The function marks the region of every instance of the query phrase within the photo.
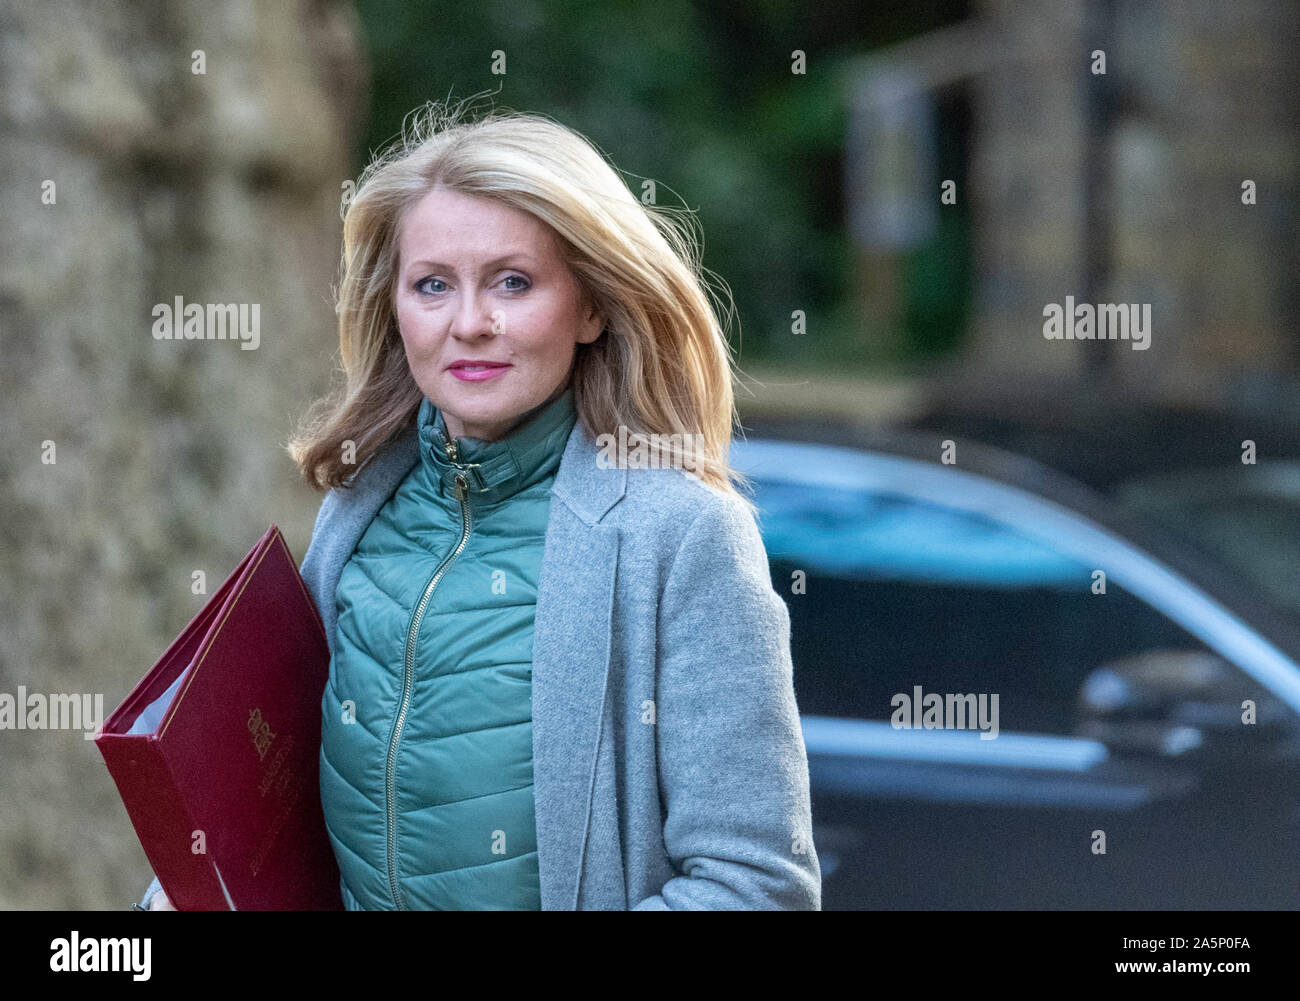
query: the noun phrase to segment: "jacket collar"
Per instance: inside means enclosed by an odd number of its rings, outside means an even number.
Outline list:
[[[470,491],[483,503],[498,502],[547,477],[557,470],[565,444],[576,417],[572,389],[566,387],[561,394],[535,407],[520,417],[512,431],[504,439],[486,441],[471,437],[457,437],[454,443],[456,458],[454,462],[448,452],[448,439],[444,414],[427,397],[419,406],[416,425],[421,460],[442,495],[451,496],[457,474],[466,474]]]
[[[601,450],[596,441],[586,432],[580,420],[576,420],[569,434],[552,487],[550,491],[587,525],[596,525],[625,494],[627,470],[621,467],[602,468],[598,462]],[[402,430],[344,482],[349,488],[340,492],[340,503],[352,508],[362,532],[420,458],[420,438],[417,425]],[[360,538],[359,534],[351,542],[353,549]]]

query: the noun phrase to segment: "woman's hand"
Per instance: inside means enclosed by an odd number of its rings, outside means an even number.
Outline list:
[[[151,897],[149,911],[177,911],[164,891],[160,889]]]

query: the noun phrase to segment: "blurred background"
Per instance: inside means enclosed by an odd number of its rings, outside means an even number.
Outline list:
[[[1134,584],[1135,599],[1189,629],[1180,649],[1212,650],[1285,718],[1266,750],[1275,764],[1294,750],[1300,684],[1289,618],[1299,611],[1300,343],[1296,336],[1300,20],[1295,3],[1194,0],[926,0],[817,3],[429,3],[394,0],[144,0],[108,3],[8,0],[0,6],[0,327],[1,365],[0,692],[100,692],[110,713],[273,521],[301,560],[321,498],[302,484],[281,445],[310,401],[329,387],[337,342],[332,305],[345,185],[424,102],[491,92],[497,106],[545,113],[589,136],[616,163],[635,194],[695,211],[705,239],[704,263],[728,284],[738,307],[739,408],[751,436],[931,464],[949,441],[990,481],[1066,504],[1092,527],[1124,508],[1123,538],[1143,554],[1196,551],[1178,565],[1194,597],[1165,605]],[[871,645],[898,633],[834,634],[872,610],[855,592],[791,593],[793,568],[817,580],[931,581],[901,556],[934,534],[935,513],[889,521],[856,500],[832,514],[806,502],[830,494],[823,480],[762,493],[774,581],[793,609],[799,703],[825,719],[888,719],[888,692],[947,683],[982,690],[1045,665],[1044,652],[1004,645],[997,674],[942,673],[934,637],[961,626],[942,654],[971,665],[956,643],[1018,618],[1073,642],[1127,625],[1112,616],[1084,630],[1025,601],[1027,549],[1003,548],[958,582],[990,596],[990,580],[1019,597],[1005,605],[892,594],[889,623],[911,623],[924,656],[866,693],[842,675],[872,670]],[[97,750],[77,732],[0,730],[0,908],[123,908],[143,891],[149,867]],[[866,821],[896,799],[937,802],[933,777],[863,787],[828,766],[867,746],[818,729],[814,797],[826,827],[828,904],[946,906],[940,897],[910,897],[906,841],[949,856],[934,816],[889,814],[890,831]],[[1005,699],[1003,729],[1071,734],[1119,760],[1121,747],[1076,712],[1087,669],[1136,651],[1116,641],[1017,716]],[[260,304],[260,345],[154,339],[152,307],[175,301]],[[1150,305],[1150,346],[1045,338],[1044,308],[1073,301]],[[856,563],[799,551],[799,543],[869,524],[897,526],[899,549],[864,540]],[[996,904],[988,865],[944,873],[949,903]],[[1184,712],[1195,663],[1182,661],[1148,713]],[[1254,638],[1219,644],[1195,627],[1217,607]],[[844,452],[776,452],[769,460],[846,471]],[[1178,772],[1200,792],[1224,786],[1218,758]],[[1005,819],[985,812],[962,844],[979,854]],[[1134,477],[1165,475],[1139,522]],[[1194,794],[1165,773],[1144,802]],[[1180,799],[1171,830],[1184,831],[1200,800]],[[1235,706],[1242,687],[1227,681],[1218,708]],[[1051,839],[1059,827],[1034,826],[1025,841]],[[953,568],[957,541],[930,557]],[[858,877],[832,893],[835,869]],[[1267,823],[1295,824],[1294,804]],[[1052,799],[1038,786],[1019,806]],[[1118,673],[1130,689],[1151,674]],[[1143,749],[1150,767],[1170,745]],[[201,569],[208,594],[190,593]]]

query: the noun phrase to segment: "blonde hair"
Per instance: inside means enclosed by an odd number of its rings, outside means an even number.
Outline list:
[[[698,448],[689,468],[704,484],[738,495],[752,512],[754,506],[739,491],[750,486],[727,462],[733,425],[737,424],[733,392],[734,363],[719,316],[734,317],[730,295],[714,291],[702,266],[695,232],[669,210],[641,204],[590,140],[543,115],[496,110],[477,120],[463,120],[466,104],[454,109],[430,103],[415,114],[413,126],[365,168],[345,215],[340,285],[335,289],[343,386],[317,401],[286,447],[308,483],[319,490],[339,485],[402,429],[414,424],[423,395],[409,371],[393,305],[398,262],[398,232],[404,212],[435,186],[494,199],[532,214],[558,234],[561,250],[585,297],[607,321],[594,343],[577,345],[571,380],[578,419],[593,440],[624,427],[629,441],[643,434],[693,436]],[[353,463],[344,462],[344,442],[354,443]]]

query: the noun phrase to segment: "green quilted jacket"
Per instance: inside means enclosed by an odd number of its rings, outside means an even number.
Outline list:
[[[419,460],[373,519],[342,571],[335,594],[338,612],[336,641],[322,703],[320,789],[327,828],[341,870],[343,902],[350,909],[541,909],[534,802],[531,685],[534,614],[552,484],[576,416],[571,389],[525,416],[509,437],[490,443],[466,437],[448,443],[441,414],[426,398],[418,415]]]

